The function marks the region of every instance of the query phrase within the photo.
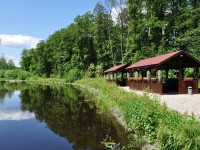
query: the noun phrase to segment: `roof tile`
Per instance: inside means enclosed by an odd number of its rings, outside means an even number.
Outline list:
[[[142,67],[147,66],[158,65],[172,57],[177,55],[179,53],[183,51],[181,50],[179,51],[178,51],[162,55],[146,59],[140,60],[142,61],[137,62],[134,64],[126,68],[126,69],[130,69]]]
[[[121,65],[112,67],[104,71],[104,73],[116,72],[117,71],[123,68],[125,69],[128,65],[127,64],[123,64]]]

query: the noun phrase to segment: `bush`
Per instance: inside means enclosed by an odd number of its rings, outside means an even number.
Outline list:
[[[6,70],[5,73],[5,78],[13,79],[17,79],[18,75],[18,70]]]
[[[86,73],[86,77],[92,78],[95,77],[95,65],[92,63],[91,63]]]
[[[67,72],[66,77],[66,82],[70,82],[70,83],[80,79],[82,78],[82,71],[81,71],[76,68],[69,70],[69,72]]]
[[[21,80],[24,80],[30,77],[30,73],[29,72],[20,70],[18,73],[18,77],[17,78]]]
[[[98,65],[97,64],[95,73],[96,77],[101,77],[103,74],[103,70],[102,66]]]
[[[29,72],[17,69],[13,69],[15,70],[5,70],[2,74],[1,72],[3,71],[0,71],[0,77],[2,78],[15,79],[24,80],[28,78],[29,76],[30,78],[30,73]]]
[[[5,71],[4,70],[0,70],[0,78],[4,78],[5,76],[4,77]]]

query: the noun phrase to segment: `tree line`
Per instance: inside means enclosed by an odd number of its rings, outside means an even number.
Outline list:
[[[12,59],[8,59],[2,54],[0,57],[0,69],[6,70],[11,69],[15,69],[16,67]]]
[[[92,65],[92,70],[104,70],[112,66],[124,63],[129,63],[131,64],[141,59],[150,57],[174,51],[180,49],[185,50],[200,59],[200,11],[200,2],[197,0],[102,0],[101,2],[97,3],[93,11],[80,15],[75,18],[73,23],[68,26],[57,31],[48,37],[48,39],[44,41],[40,41],[36,48],[28,49],[24,49],[21,55],[21,67],[25,70],[40,76],[51,77],[63,77],[68,76],[69,72],[78,73],[82,76],[82,72],[90,71]]]

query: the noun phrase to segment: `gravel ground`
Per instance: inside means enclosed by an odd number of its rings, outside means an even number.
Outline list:
[[[192,113],[197,117],[195,118],[200,119],[200,94],[195,94],[191,95],[185,94],[171,94],[162,95],[151,93],[149,93],[149,96],[152,97],[156,97],[160,100],[161,104],[165,103],[168,107],[181,113],[182,114],[186,114],[191,115]],[[144,93],[141,91],[130,90],[129,87],[121,87],[126,91],[131,92],[135,92],[136,94],[141,95]]]

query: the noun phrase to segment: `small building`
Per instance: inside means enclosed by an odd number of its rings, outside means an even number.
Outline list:
[[[107,82],[111,82],[121,86],[126,86],[126,78],[127,74],[126,74],[127,72],[126,67],[130,66],[127,64],[123,64],[121,65],[112,67],[107,70],[104,71],[104,74],[106,74],[106,80]]]
[[[144,59],[126,68],[130,74],[130,76],[127,80],[127,83],[131,89],[143,90],[143,89],[147,88],[152,92],[161,94],[171,92],[180,94],[184,94],[188,93],[188,88],[192,89],[192,93],[196,94],[199,92],[198,85],[198,76],[200,64],[200,61],[195,58],[185,51],[181,50],[179,51],[178,51],[162,55],[155,57]],[[191,74],[187,73],[191,71]],[[186,70],[189,68],[191,70]]]

